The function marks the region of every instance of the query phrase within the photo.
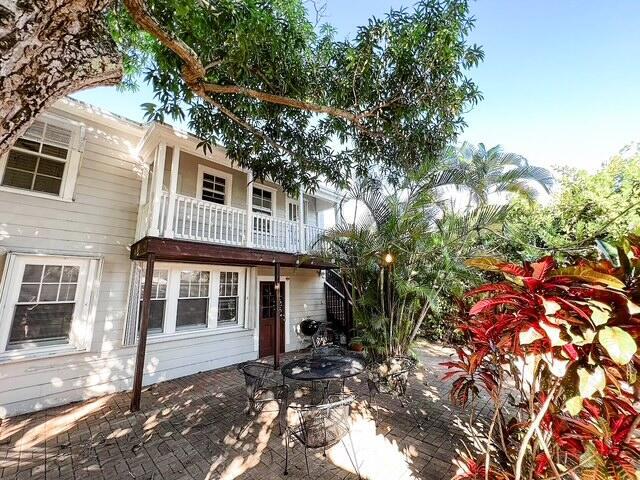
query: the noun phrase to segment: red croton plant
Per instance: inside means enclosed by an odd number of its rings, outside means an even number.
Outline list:
[[[455,480],[489,479],[495,480],[546,479],[640,479],[640,442],[634,433],[640,421],[640,381],[637,377],[640,361],[636,351],[640,337],[640,243],[636,237],[618,247],[617,267],[609,260],[594,262],[583,260],[560,269],[551,256],[520,266],[486,258],[474,259],[468,262],[471,266],[501,274],[506,280],[481,286],[467,293],[475,302],[459,325],[466,339],[464,346],[458,349],[458,360],[445,363],[449,370],[445,378],[453,378],[451,397],[454,402],[465,406],[477,399],[481,389],[486,390],[495,406],[493,418],[488,429],[486,451],[475,458],[465,456],[459,460],[460,468]]]

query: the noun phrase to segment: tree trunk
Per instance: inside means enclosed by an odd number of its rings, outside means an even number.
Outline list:
[[[113,0],[10,0],[0,2],[0,155],[4,154],[8,149],[29,127],[37,115],[56,101],[73,92],[89,87],[119,84],[123,73],[121,56],[106,26],[106,12]]]

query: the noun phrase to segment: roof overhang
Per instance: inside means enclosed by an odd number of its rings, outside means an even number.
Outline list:
[[[199,242],[153,237],[147,236],[132,245],[130,256],[131,260],[146,260],[150,253],[154,255],[156,261],[202,264],[228,265],[239,266],[274,266],[277,262],[283,267],[318,269],[325,269],[336,268],[334,264],[321,257],[311,255],[287,253]]]

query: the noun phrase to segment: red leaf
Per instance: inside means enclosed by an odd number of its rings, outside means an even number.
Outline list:
[[[470,309],[469,314],[471,315],[475,315],[491,307],[502,305],[518,305],[516,301],[504,299],[506,300],[491,298],[485,299],[478,302]]]
[[[526,270],[522,267],[518,265],[512,264],[505,264],[500,267],[500,270],[505,273],[519,277],[523,277],[527,276],[527,274]]]
[[[576,349],[573,345],[569,344],[563,346],[564,351],[568,354],[572,361],[576,361],[579,357],[578,353]]]
[[[535,279],[543,280],[549,271],[554,268],[555,264],[553,257],[547,256],[542,258],[537,262],[532,263],[531,266],[533,270],[532,275]]]

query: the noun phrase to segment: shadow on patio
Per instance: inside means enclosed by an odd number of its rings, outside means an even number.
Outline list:
[[[0,427],[0,478],[46,478],[65,478],[194,479],[284,479],[307,478],[303,449],[299,443],[293,442],[289,452],[289,476],[284,476],[284,440],[278,433],[275,408],[266,408],[237,439],[238,432],[249,422],[244,414],[245,392],[242,376],[233,368],[224,368],[154,385],[144,391],[141,412],[128,413],[129,395],[121,393],[5,420]],[[410,394],[414,401],[404,408],[398,399],[380,397],[376,402],[377,415],[367,402],[366,382],[356,378],[346,384],[359,400],[353,405],[351,438],[344,439],[349,449],[353,447],[360,476],[373,480],[404,479],[447,479],[454,473],[456,452],[482,440],[483,423],[478,421],[472,434],[468,424],[468,414],[449,404],[447,396],[449,385],[441,382],[443,369],[439,365],[447,351],[423,344],[418,351],[422,364],[411,380]],[[309,452],[310,479],[345,479],[357,477],[344,445],[339,443],[328,451],[325,459],[320,452]],[[488,414],[486,402],[482,402],[479,418]]]

